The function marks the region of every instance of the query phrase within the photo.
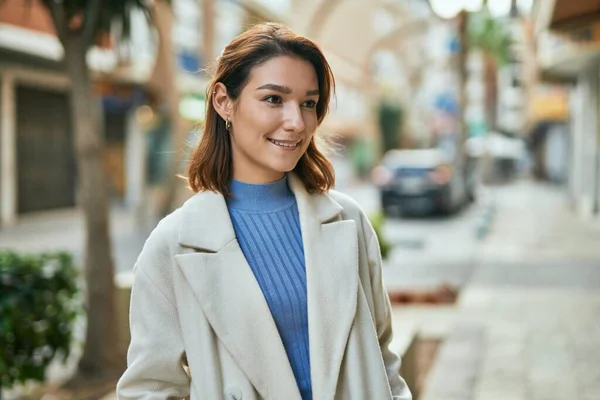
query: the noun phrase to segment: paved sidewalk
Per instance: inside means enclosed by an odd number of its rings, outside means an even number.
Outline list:
[[[600,230],[598,225],[579,221],[568,209],[564,193],[561,189],[528,182],[521,182],[514,185],[493,189],[498,213],[490,235],[478,252],[476,272],[460,296],[457,318],[451,333],[442,347],[422,395],[421,400],[564,400],[600,400],[600,279]]]
[[[74,208],[38,213],[34,213],[21,217],[16,226],[0,228],[0,247],[23,252],[66,251],[72,253],[76,263],[83,268],[83,263],[85,239],[84,220],[82,213],[79,209]],[[130,271],[152,227],[143,228],[139,226],[133,212],[121,207],[112,207],[110,215],[110,223],[111,239],[116,272]]]

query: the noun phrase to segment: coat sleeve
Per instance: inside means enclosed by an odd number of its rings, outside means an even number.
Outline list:
[[[130,317],[131,340],[127,357],[127,368],[117,385],[118,400],[149,400],[182,399],[189,396],[190,380],[183,367],[184,348],[178,314],[175,305],[172,280],[170,278],[171,259],[166,244],[161,243],[155,230],[146,243],[134,268],[134,281],[131,294]]]
[[[370,224],[367,221],[369,229],[367,234],[368,242],[368,248],[369,268],[370,272],[377,333],[381,350],[389,381],[391,390],[393,396],[393,400],[412,400],[412,395],[408,386],[404,380],[399,374],[401,363],[401,359],[395,352],[390,349],[390,345],[393,335],[392,329],[391,306],[388,294],[383,282],[381,254],[377,237]]]

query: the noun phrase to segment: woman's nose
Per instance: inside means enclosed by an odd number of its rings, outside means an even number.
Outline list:
[[[303,117],[301,108],[296,105],[290,105],[286,110],[284,121],[284,129],[287,131],[297,132],[301,132],[305,130],[305,125]]]

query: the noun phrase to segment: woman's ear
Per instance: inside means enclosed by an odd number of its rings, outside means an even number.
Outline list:
[[[233,108],[233,103],[228,96],[226,88],[224,84],[220,82],[215,84],[212,97],[212,104],[214,108],[224,121],[231,121],[232,115],[231,115]]]

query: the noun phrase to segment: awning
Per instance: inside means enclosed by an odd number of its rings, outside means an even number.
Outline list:
[[[563,28],[567,29],[571,27],[579,25],[583,22],[588,22],[591,20],[600,20],[600,1],[596,0],[554,0],[547,3],[555,3],[554,9],[551,15],[550,24],[550,29],[559,29]]]
[[[572,27],[568,30],[545,30],[538,32],[537,39],[538,49],[537,53],[538,63],[545,80],[571,80],[576,78],[581,72],[594,67],[600,64],[600,19],[598,20],[580,24]]]
[[[537,33],[548,30],[568,31],[579,27],[584,24],[588,24],[592,22],[600,20],[600,0],[536,0],[533,11]]]

